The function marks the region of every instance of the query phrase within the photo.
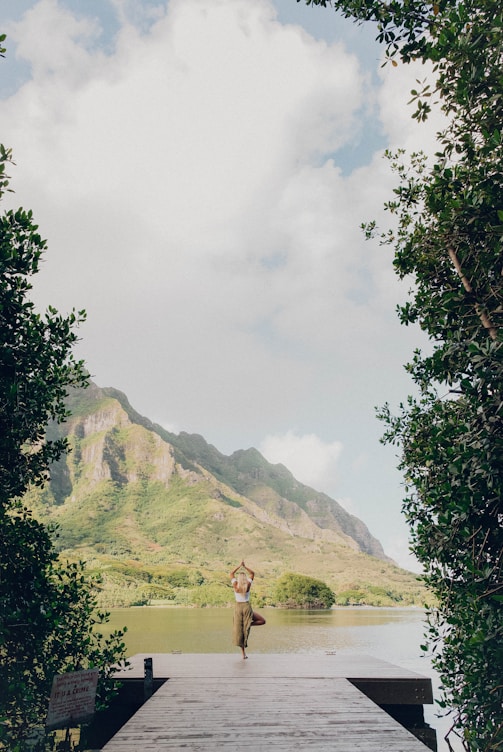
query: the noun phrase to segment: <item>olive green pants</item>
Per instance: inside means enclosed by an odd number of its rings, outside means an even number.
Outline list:
[[[235,607],[233,623],[233,634],[234,644],[242,648],[246,648],[253,617],[253,611],[250,602],[236,602]]]

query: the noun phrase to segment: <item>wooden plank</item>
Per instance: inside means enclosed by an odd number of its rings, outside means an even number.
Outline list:
[[[282,677],[258,676],[249,673],[238,677],[177,677],[169,679],[103,748],[103,752],[158,752],[184,749],[190,752],[225,750],[269,750],[277,752],[306,748],[320,752],[380,752],[425,752],[426,747],[343,678]]]
[[[369,656],[330,653],[329,654],[252,654],[246,662],[237,654],[152,654],[154,675],[156,679],[180,677],[218,677],[237,678],[243,676],[346,678],[377,704],[415,704],[420,705],[433,703],[432,684],[430,679],[408,670]],[[130,659],[131,668],[118,674],[121,679],[143,678],[144,660],[149,654],[137,654]]]
[[[222,653],[216,654],[141,653],[130,657],[131,667],[118,673],[119,678],[142,678],[144,670],[144,658],[153,657],[154,678],[193,677],[222,677],[237,678],[244,675],[249,676],[338,678],[361,679],[425,679],[419,674],[374,657],[363,655],[341,654],[307,654],[303,653],[279,654],[250,654],[248,660],[243,661],[238,652],[231,654]]]

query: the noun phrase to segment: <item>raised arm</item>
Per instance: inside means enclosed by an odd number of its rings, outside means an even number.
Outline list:
[[[240,568],[242,565],[243,564],[239,564],[230,574],[231,579],[235,578],[236,573]]]
[[[251,580],[252,579],[253,580],[255,575],[254,571],[249,568],[249,567],[245,565],[244,561],[242,561],[241,564],[247,572]]]

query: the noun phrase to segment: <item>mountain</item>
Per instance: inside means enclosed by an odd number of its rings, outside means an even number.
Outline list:
[[[48,432],[50,438],[66,434],[72,451],[51,468],[51,480],[43,490],[33,489],[26,498],[39,519],[59,525],[58,546],[67,558],[83,558],[103,579],[103,591],[108,605],[160,599],[177,602],[218,603],[228,600],[226,585],[228,571],[244,557],[261,575],[263,602],[270,600],[266,585],[288,570],[324,579],[338,595],[338,602],[424,602],[424,589],[415,576],[398,568],[385,554],[380,543],[372,536],[363,522],[343,509],[334,499],[298,482],[284,465],[272,465],[255,449],[239,450],[226,457],[200,435],[171,433],[134,411],[125,395],[112,388],[102,389],[92,383],[88,389],[72,391],[67,402],[72,417],[62,426],[50,425]]]

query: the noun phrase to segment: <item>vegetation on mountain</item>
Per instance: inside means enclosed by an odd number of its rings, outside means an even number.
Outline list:
[[[348,17],[377,22],[379,40],[385,44],[387,56],[394,65],[420,59],[434,72],[412,92],[415,120],[424,121],[434,106],[441,107],[448,125],[437,137],[438,151],[430,161],[424,155],[412,155],[408,164],[402,152],[390,158],[399,177],[394,199],[386,206],[397,218],[397,226],[380,237],[395,248],[395,268],[400,277],[414,280],[410,300],[398,310],[403,324],[418,323],[433,343],[431,355],[416,353],[408,369],[420,393],[417,399],[410,398],[397,417],[386,406],[381,416],[389,424],[384,440],[399,444],[408,485],[404,508],[413,535],[413,550],[426,569],[426,582],[438,600],[438,607],[430,612],[428,638],[444,688],[443,706],[455,708],[454,728],[467,750],[503,750],[503,533],[501,501],[503,497],[503,423],[502,419],[503,347],[502,323],[503,313],[503,146],[502,5],[494,0],[414,0],[384,3],[379,0],[306,0],[308,4],[332,5]]]
[[[66,436],[73,451],[51,468],[51,482],[44,489],[33,489],[24,499],[40,520],[58,525],[57,547],[66,558],[85,559],[90,573],[101,577],[100,601],[109,606],[156,604],[229,606],[228,572],[233,561],[251,557],[260,576],[254,595],[258,605],[276,605],[275,583],[285,571],[296,571],[306,576],[316,576],[322,571],[339,604],[398,605],[424,605],[427,592],[416,575],[401,569],[388,559],[362,522],[344,512],[359,535],[357,541],[343,531],[339,522],[339,504],[325,496],[319,506],[319,493],[297,482],[285,467],[271,465],[254,449],[224,457],[200,436],[172,436],[133,410],[122,393],[91,384],[87,390],[72,390],[66,403],[73,416],[57,430]],[[278,475],[286,480],[282,490],[291,497],[290,488],[304,501],[302,506],[282,495],[268,481]],[[369,545],[381,555],[381,559],[364,552]],[[218,469],[218,478],[207,468]]]
[[[68,415],[64,399],[69,386],[80,387],[88,381],[82,363],[73,359],[72,348],[76,340],[75,328],[83,318],[83,312],[63,316],[51,307],[44,316],[37,313],[29,295],[32,276],[37,273],[45,246],[29,210],[5,211],[0,217],[0,748],[16,752],[36,749],[32,735],[35,727],[40,731],[38,749],[45,749],[44,724],[53,677],[57,674],[76,669],[95,667],[100,669],[98,704],[105,703],[115,686],[110,674],[111,666],[122,658],[125,648],[120,630],[105,639],[94,628],[107,621],[107,614],[98,611],[94,583],[85,577],[83,563],[59,563],[51,529],[34,518],[21,499],[29,487],[41,488],[48,477],[49,466],[65,452],[67,444],[64,436],[46,436],[47,421],[62,422]],[[5,171],[11,160],[11,151],[0,145],[0,199],[8,188],[9,180]]]
[[[202,436],[187,433],[173,434],[138,414],[130,405],[125,395],[116,389],[106,388],[104,392],[118,401],[126,412],[132,422],[155,432],[172,446],[175,460],[187,470],[194,470],[201,465],[216,478],[240,494],[267,508],[274,506],[273,497],[279,502],[284,499],[294,504],[297,511],[304,510],[320,527],[337,528],[351,542],[356,541],[360,550],[378,558],[387,559],[379,541],[372,536],[362,521],[350,514],[339,504],[328,496],[298,482],[287,468],[280,464],[271,465],[255,448],[236,451],[229,457],[222,454],[213,446],[208,444]],[[228,503],[240,505],[238,501],[227,499]]]

